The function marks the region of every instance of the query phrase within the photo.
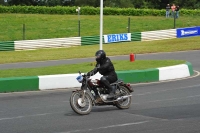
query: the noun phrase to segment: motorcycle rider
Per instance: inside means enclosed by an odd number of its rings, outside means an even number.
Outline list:
[[[104,50],[98,50],[95,55],[96,57],[96,67],[94,69],[87,73],[87,76],[91,76],[95,75],[98,71],[101,75],[104,75],[100,78],[100,82],[103,83],[106,88],[109,89],[109,94],[107,98],[108,99],[114,99],[115,93],[115,88],[113,88],[110,84],[116,81],[117,81],[118,77],[117,79],[117,74],[116,74],[114,66],[110,59],[111,58],[106,57],[106,54]]]

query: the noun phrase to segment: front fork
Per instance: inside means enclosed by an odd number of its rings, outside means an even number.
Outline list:
[[[81,100],[82,104],[84,102],[86,90],[83,90]]]
[[[77,92],[78,91],[80,93],[81,97],[80,96],[81,102],[82,104],[84,102],[86,90],[76,90],[72,92]]]

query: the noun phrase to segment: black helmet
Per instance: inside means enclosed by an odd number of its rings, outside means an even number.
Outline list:
[[[99,62],[106,58],[106,53],[102,50],[98,50],[95,55],[96,57],[96,61]]]

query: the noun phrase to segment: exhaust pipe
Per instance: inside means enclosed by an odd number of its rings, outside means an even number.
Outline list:
[[[123,100],[128,98],[132,96],[133,95],[128,95],[126,96],[122,96],[116,99],[115,101]]]

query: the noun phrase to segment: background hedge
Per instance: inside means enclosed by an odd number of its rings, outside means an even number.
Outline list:
[[[77,14],[76,9],[77,7],[56,6],[54,7],[36,6],[0,6],[0,13],[13,13],[32,14],[68,14],[73,15]],[[156,9],[144,9],[126,8],[117,8],[105,7],[103,13],[104,11],[104,15],[116,15],[135,16],[165,16],[165,11],[164,9],[160,10]],[[87,7],[81,7],[81,15],[99,15],[100,13],[100,9],[99,7],[95,8],[96,7],[91,7],[85,6]],[[199,9],[193,10],[186,9],[182,9],[178,12],[181,12],[181,15],[200,16],[200,11]]]

